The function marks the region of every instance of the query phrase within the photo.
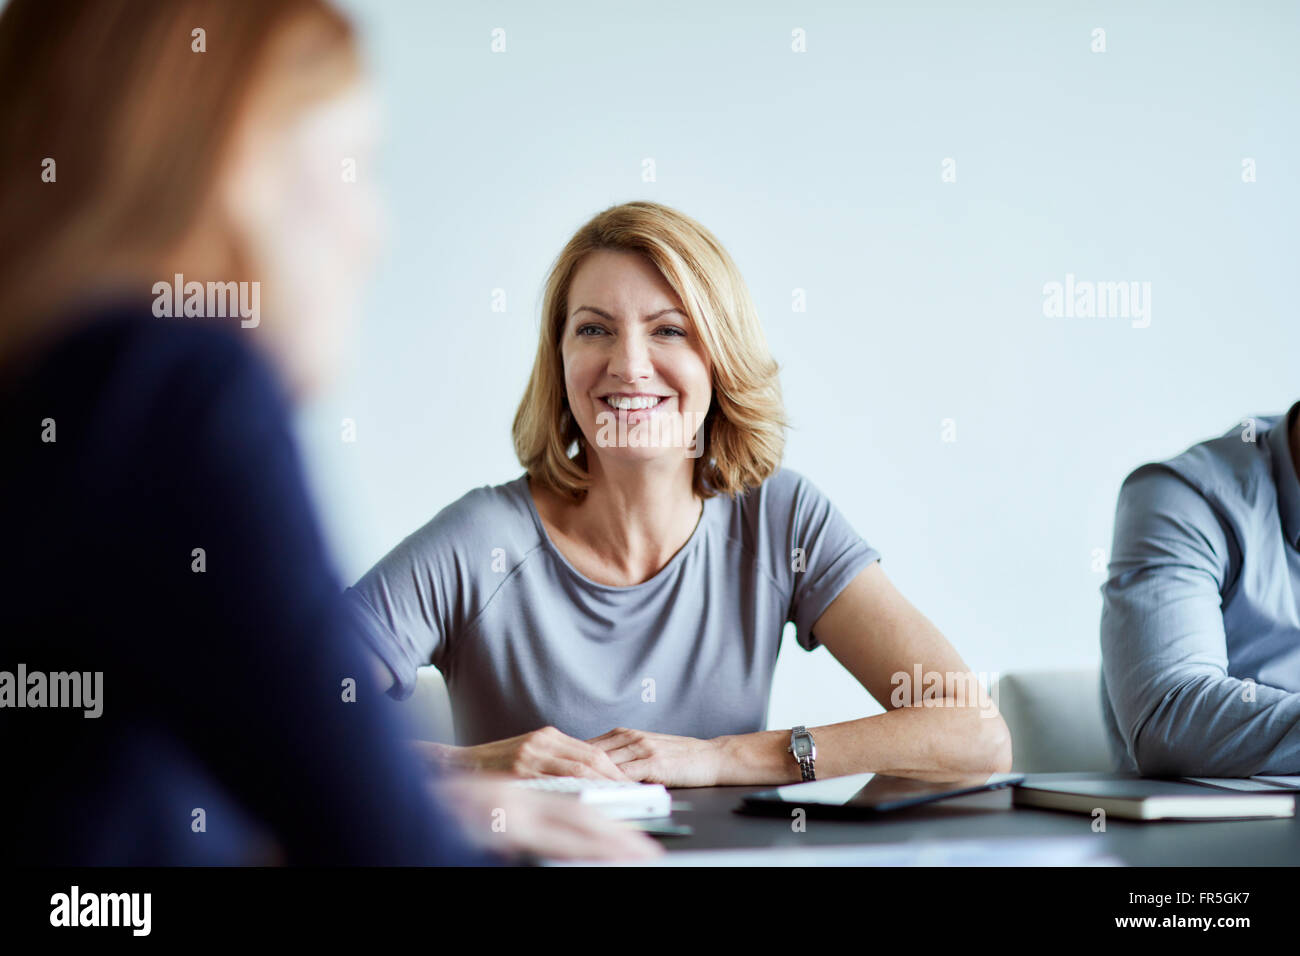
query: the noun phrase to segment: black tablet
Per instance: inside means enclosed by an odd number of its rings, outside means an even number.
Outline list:
[[[862,773],[785,786],[745,796],[737,812],[787,816],[796,808],[803,808],[809,817],[870,818],[881,813],[980,791],[1001,789],[1022,781],[1025,775],[1017,773],[982,774],[943,781],[931,781],[872,773]]]

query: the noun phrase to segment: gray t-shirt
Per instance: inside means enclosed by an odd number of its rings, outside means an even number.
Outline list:
[[[643,583],[622,587],[598,584],[576,571],[550,540],[533,503],[526,477],[469,491],[396,547],[346,593],[365,638],[394,675],[390,696],[403,700],[414,691],[418,667],[432,662],[446,678],[459,743],[466,746],[506,738],[549,725],[584,740],[619,726],[703,738],[765,730],[770,688],[784,625],[794,621],[799,644],[810,651],[818,644],[811,627],[854,577],[879,556],[813,484],[791,469],[782,469],[746,495],[708,497],[693,535],[657,574]]]

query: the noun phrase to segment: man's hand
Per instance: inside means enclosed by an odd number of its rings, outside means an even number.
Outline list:
[[[587,742],[600,749],[628,779],[641,782],[659,783],[669,787],[706,787],[718,785],[723,767],[722,738],[707,740],[621,728],[617,728]]]
[[[660,855],[665,851],[658,843],[644,833],[604,817],[597,811],[562,796],[533,792],[509,785],[509,778],[492,775],[478,776],[456,775],[442,779],[435,786],[436,794],[461,822],[465,833],[472,842],[485,849],[507,855],[529,853],[544,858],[586,860],[646,860]]]

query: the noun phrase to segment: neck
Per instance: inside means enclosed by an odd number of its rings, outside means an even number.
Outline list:
[[[663,462],[620,462],[612,465],[601,461],[597,453],[589,456],[588,469],[592,482],[585,499],[573,514],[573,528],[609,565],[628,577],[639,581],[654,576],[690,538],[702,513],[702,501],[693,490],[693,460],[671,460]]]

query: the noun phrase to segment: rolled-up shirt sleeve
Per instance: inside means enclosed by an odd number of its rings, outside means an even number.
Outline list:
[[[1127,479],[1120,492],[1108,580],[1102,587],[1101,645],[1107,693],[1128,755],[1144,775],[1250,776],[1258,773],[1300,773],[1300,695],[1230,676],[1221,596],[1232,587],[1232,569],[1241,563],[1231,528],[1200,493],[1168,468],[1144,465]]]

